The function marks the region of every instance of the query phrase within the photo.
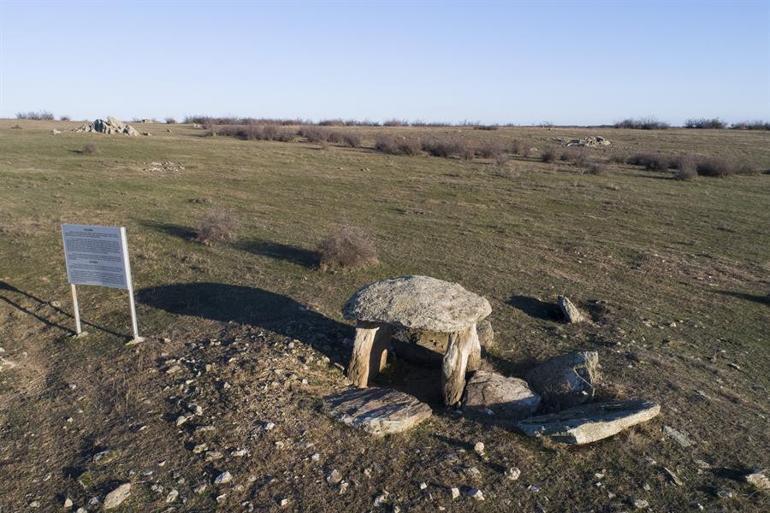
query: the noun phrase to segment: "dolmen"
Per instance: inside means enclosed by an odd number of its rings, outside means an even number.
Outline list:
[[[425,276],[403,276],[372,283],[358,290],[345,304],[343,311],[345,319],[356,321],[356,327],[353,352],[347,373],[353,384],[361,388],[367,388],[370,379],[384,368],[394,331],[398,329],[406,329],[448,334],[448,341],[442,362],[442,387],[444,403],[448,405],[456,405],[462,397],[465,386],[465,375],[468,368],[478,369],[481,358],[481,347],[477,331],[477,324],[491,313],[490,303],[484,298],[466,290],[461,285]]]

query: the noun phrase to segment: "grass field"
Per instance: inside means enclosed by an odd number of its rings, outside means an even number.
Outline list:
[[[154,136],[138,138],[71,133],[78,123],[1,120],[0,125],[0,348],[0,512],[23,511],[36,501],[42,511],[57,511],[67,496],[79,507],[122,482],[133,482],[132,495],[120,511],[271,511],[314,511],[537,511],[630,511],[641,498],[658,511],[768,511],[770,500],[740,479],[751,468],[770,468],[770,174],[770,132],[729,130],[659,130],[505,128],[489,132],[464,128],[348,128],[362,134],[364,147],[237,140],[181,125],[141,125]],[[333,423],[319,411],[320,398],[343,386],[350,328],[340,315],[343,302],[359,287],[376,279],[419,273],[457,282],[491,300],[496,343],[485,355],[485,365],[516,376],[534,362],[573,349],[598,350],[604,377],[601,395],[656,400],[663,406],[659,419],[605,441],[577,449],[544,443],[501,428],[480,425],[434,403],[434,418],[407,434],[378,440]],[[643,151],[714,156],[744,163],[761,173],[686,181],[625,164],[609,164],[606,174],[592,175],[570,162],[543,163],[534,155],[505,162],[380,154],[371,148],[377,132],[420,134],[448,133],[474,140],[522,141],[541,150],[561,138],[603,135],[614,143],[609,148],[587,150],[597,159]],[[127,226],[143,344],[126,348],[130,324],[124,292],[81,287],[81,310],[89,335],[75,340],[59,228],[61,222]],[[361,227],[375,239],[381,264],[364,270],[319,272],[315,252],[320,239],[343,223]],[[240,221],[235,239],[206,246],[191,240],[197,220],[214,206],[231,209]],[[593,322],[578,326],[562,324],[550,314],[557,295],[565,294],[591,314]],[[487,500],[451,499],[450,487],[476,486]],[[694,444],[685,449],[663,432],[665,425],[687,434]],[[178,427],[175,420],[195,402],[204,413]],[[324,478],[334,468],[350,486],[343,493]],[[225,469],[235,477],[227,487],[210,484]],[[521,479],[512,482],[503,474],[512,465],[522,469]],[[472,451],[477,440],[486,443],[486,460]],[[161,160],[180,164],[163,171],[150,164]],[[384,507],[372,503],[384,491],[390,492]],[[97,147],[92,156],[79,151],[90,141]],[[674,484],[664,468],[678,475],[681,485]],[[382,378],[397,383],[398,370]],[[180,495],[167,504],[171,489]],[[107,449],[111,457],[92,458]]]

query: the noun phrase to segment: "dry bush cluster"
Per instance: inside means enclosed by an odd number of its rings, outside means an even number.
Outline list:
[[[318,251],[320,259],[320,270],[326,270],[340,268],[359,268],[378,264],[378,259],[375,246],[368,234],[361,229],[350,225],[343,225],[331,233],[319,244]]]
[[[415,137],[403,136],[394,136],[382,134],[376,137],[374,148],[383,153],[394,155],[415,155],[419,154],[422,148],[420,139]]]
[[[667,123],[663,122],[651,117],[647,118],[641,118],[635,119],[629,118],[621,121],[614,124],[614,128],[639,129],[649,130],[658,129],[666,129],[671,126]]]
[[[731,125],[731,129],[748,130],[770,130],[770,122],[762,121],[745,121],[741,122],[735,123]]]
[[[97,153],[97,147],[94,143],[90,142],[90,143],[85,144],[81,150],[81,154],[88,155],[93,155]]]
[[[34,112],[21,112],[16,114],[16,119],[23,120],[54,120],[54,116],[51,112],[45,111]]]
[[[226,125],[217,127],[213,125],[209,127],[211,135],[219,135],[235,137],[245,140],[263,140],[288,142],[293,140],[296,135],[296,131],[291,129],[284,128],[274,125],[244,125],[236,126]]]
[[[199,220],[195,229],[195,240],[204,244],[209,245],[216,242],[223,242],[233,239],[239,223],[233,212],[229,210],[220,208],[213,208],[206,212]]]
[[[722,129],[727,127],[727,123],[723,121],[718,118],[699,118],[697,119],[688,119],[685,123],[684,128],[708,129]]]
[[[168,124],[176,124],[177,122],[175,118],[171,117],[167,117],[166,119],[165,117],[165,123]]]

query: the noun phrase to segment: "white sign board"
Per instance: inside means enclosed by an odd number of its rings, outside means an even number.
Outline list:
[[[62,230],[68,279],[69,283],[76,285],[93,285],[125,289],[129,289],[131,280],[125,232],[125,228],[87,225],[63,224]]]
[[[93,225],[61,224],[68,280],[71,285],[77,335],[82,334],[77,296],[76,285],[94,285],[128,290],[132,322],[134,341],[142,341],[139,336],[128,251],[125,227],[113,227]]]

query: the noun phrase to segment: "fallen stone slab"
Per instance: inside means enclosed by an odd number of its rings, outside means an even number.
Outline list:
[[[329,415],[339,421],[349,426],[360,429],[375,436],[404,432],[416,426],[431,416],[432,412],[431,407],[408,394],[390,389],[375,387],[363,389],[355,388],[324,398],[324,408]]]
[[[463,405],[463,410],[474,416],[480,416],[486,420],[497,423],[512,423],[531,416],[537,409],[540,403],[540,397],[532,391],[524,380],[513,377],[508,377],[492,372],[478,370],[467,383]]]
[[[575,406],[590,401],[594,395],[594,384],[599,378],[598,352],[589,351],[580,351],[566,354],[549,359],[533,368],[525,374],[525,379],[531,388],[541,396],[544,405],[551,409],[558,410]]]
[[[594,442],[614,435],[634,425],[651,420],[659,414],[660,406],[654,402],[642,400],[627,400],[588,404],[568,409],[558,413],[532,417],[517,423],[516,427],[526,435],[532,437],[546,436],[558,442],[575,445],[580,445]]]

